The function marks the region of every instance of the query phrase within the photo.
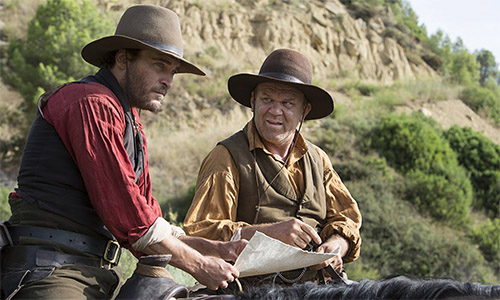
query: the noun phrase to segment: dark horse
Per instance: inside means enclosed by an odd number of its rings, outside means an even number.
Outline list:
[[[352,299],[409,299],[407,300],[421,299],[500,299],[500,285],[484,285],[477,283],[466,283],[450,279],[415,279],[404,276],[396,276],[394,277],[377,280],[366,279],[360,282],[349,285],[344,284],[326,285],[320,285],[312,283],[297,284],[289,287],[273,286],[268,285],[250,288],[236,296],[236,299],[245,300],[249,299],[280,300]]]

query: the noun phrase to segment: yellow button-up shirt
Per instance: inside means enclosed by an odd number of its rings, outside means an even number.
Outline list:
[[[238,169],[229,151],[224,146],[219,144],[211,151],[203,161],[199,171],[194,198],[185,219],[184,229],[187,234],[218,240],[229,241],[238,228],[252,225],[245,222],[236,222],[239,187],[239,174]],[[328,155],[318,147],[314,146],[322,158],[324,169],[323,183],[325,187],[327,213],[325,225],[320,233],[321,239],[325,241],[334,234],[339,234],[349,241],[350,247],[348,254],[344,258],[344,262],[353,261],[359,257],[361,241],[359,230],[361,226],[361,216],[357,204],[333,168]],[[296,144],[291,153],[286,166],[281,170],[288,175],[290,183],[299,197],[304,191],[303,171],[299,163],[301,158],[309,151],[308,146],[303,137],[299,134]],[[249,152],[256,148],[261,148],[278,162],[285,163],[280,159],[267,151],[259,136],[256,132],[253,120],[248,123],[247,130],[247,135],[249,139]]]

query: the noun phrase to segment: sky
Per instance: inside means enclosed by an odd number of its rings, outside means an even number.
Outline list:
[[[434,33],[439,29],[449,36],[452,42],[455,42],[457,37],[461,38],[465,46],[471,53],[476,50],[485,49],[490,51],[495,57],[496,63],[500,62],[500,0],[407,0],[418,17],[419,25],[424,24],[427,30],[429,36]]]

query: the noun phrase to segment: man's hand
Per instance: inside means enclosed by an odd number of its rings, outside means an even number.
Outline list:
[[[242,237],[249,240],[257,230],[271,237],[279,240],[287,244],[303,249],[312,241],[318,244],[321,244],[321,239],[315,230],[307,224],[297,219],[294,218],[287,221],[269,224],[262,224],[242,227]]]
[[[218,253],[219,253],[219,257],[227,261],[235,262],[238,256],[248,243],[248,241],[244,239],[240,240],[239,240],[227,242],[220,242]]]
[[[182,237],[182,240],[172,236],[167,236],[165,239],[158,243],[153,244],[146,247],[143,252],[150,255],[159,254],[172,254],[170,264],[175,267],[179,268],[190,274],[202,284],[211,289],[215,290],[220,287],[225,288],[239,275],[239,271],[233,266],[220,258],[211,256],[205,256],[190,246],[200,247],[204,245],[207,246],[207,251],[217,253],[215,245],[221,244],[223,242],[212,241],[205,239],[193,237]],[[243,244],[247,245],[245,240],[240,242],[231,244],[233,254],[233,257]],[[231,256],[227,252],[226,255]]]
[[[339,235],[334,235],[329,238],[326,242],[322,244],[317,248],[316,252],[321,253],[330,253],[334,251],[338,248],[340,248],[339,255],[335,256],[330,259],[325,261],[320,264],[310,267],[310,269],[315,270],[319,270],[331,265],[334,270],[339,274],[342,270],[343,263],[342,258],[347,252],[349,248],[349,244],[344,238]]]
[[[219,258],[214,257],[206,256],[203,262],[194,269],[190,274],[202,284],[213,290],[217,290],[219,287],[223,288],[227,288],[229,283],[239,276],[239,271],[235,267],[230,264]]]

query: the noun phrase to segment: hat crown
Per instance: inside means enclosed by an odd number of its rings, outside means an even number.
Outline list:
[[[263,63],[259,72],[259,75],[267,76],[281,79],[285,81],[297,82],[307,84],[312,84],[312,67],[308,59],[303,55],[295,50],[287,49],[278,49],[269,54]]]
[[[179,19],[176,13],[164,7],[153,5],[136,5],[127,9],[122,16],[116,28],[115,35],[119,35],[133,38],[154,47],[172,52],[178,56],[183,57],[183,44],[180,23]]]

